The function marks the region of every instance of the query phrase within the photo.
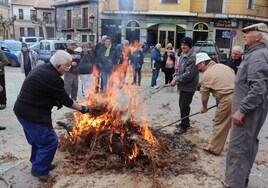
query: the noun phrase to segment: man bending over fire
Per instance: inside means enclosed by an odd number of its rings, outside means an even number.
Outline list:
[[[30,160],[32,164],[31,173],[33,176],[37,177],[42,181],[48,181],[49,177],[49,171],[56,167],[52,163],[58,144],[58,138],[52,126],[51,111],[54,106],[61,108],[63,105],[81,112],[82,113],[86,113],[90,111],[89,107],[83,106],[72,100],[66,92],[64,88],[64,80],[60,77],[70,69],[72,59],[71,55],[64,51],[60,50],[55,53],[51,58],[49,63],[38,66],[29,73],[23,84],[13,109],[18,120],[22,126],[27,140],[32,147]]]

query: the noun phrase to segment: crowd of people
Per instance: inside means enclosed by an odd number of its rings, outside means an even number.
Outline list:
[[[226,164],[224,187],[238,188],[247,186],[251,169],[257,153],[259,141],[258,136],[266,118],[268,110],[268,49],[268,29],[266,24],[260,23],[243,28],[246,50],[239,46],[234,46],[231,55],[227,61],[226,65],[214,62],[205,52],[194,53],[192,38],[185,36],[180,42],[181,49],[180,53],[176,53],[171,43],[167,44],[164,54],[160,55],[162,46],[159,42],[151,51],[151,68],[152,72],[151,87],[158,90],[157,80],[160,70],[165,73],[165,84],[178,87],[179,99],[178,97],[181,122],[177,124],[174,133],[178,135],[185,134],[190,127],[190,113],[192,100],[200,82],[201,106],[200,113],[206,113],[208,109],[208,103],[211,93],[215,98],[217,108],[212,127],[211,142],[202,149],[205,153],[217,156],[222,153],[227,137],[230,132]],[[88,96],[89,90],[105,95],[110,86],[109,79],[114,72],[120,70],[118,75],[122,85],[127,84],[125,80],[129,64],[133,72],[133,80],[132,85],[140,86],[142,76],[141,72],[144,61],[144,47],[137,43],[132,45],[126,40],[121,44],[114,46],[110,37],[104,35],[101,41],[95,47],[88,43],[83,43],[81,53],[75,52],[76,42],[68,39],[66,51],[57,51],[51,58],[49,63],[36,66],[36,54],[27,48],[27,44],[22,43],[20,61],[25,78],[19,94],[14,106],[14,112],[23,129],[26,138],[31,147],[30,163],[32,163],[31,174],[43,181],[49,180],[49,171],[55,167],[52,163],[58,144],[58,138],[53,128],[51,117],[51,110],[55,106],[60,109],[63,105],[84,113],[90,112],[91,108],[78,103],[77,98],[79,75],[82,82],[82,93],[84,97]],[[9,63],[0,49],[0,109],[4,109],[6,105],[5,74],[4,67]],[[202,77],[199,81],[199,72],[202,72]],[[6,128],[0,126],[0,131]]]

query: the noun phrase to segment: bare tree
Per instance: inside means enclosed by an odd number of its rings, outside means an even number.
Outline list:
[[[3,33],[3,39],[7,39],[8,38],[7,33],[7,29],[9,29],[12,24],[13,26],[15,19],[16,21],[16,17],[14,14],[14,16],[10,18],[4,19],[2,15],[0,15],[0,24],[2,27],[4,32]]]
[[[32,23],[37,24],[41,26],[43,31],[44,39],[47,39],[47,34],[46,25],[48,18],[46,18],[46,17],[42,20],[36,17],[38,16],[34,15],[32,17]]]

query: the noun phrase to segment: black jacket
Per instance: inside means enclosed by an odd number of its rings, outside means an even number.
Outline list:
[[[24,81],[20,92],[16,101],[13,109],[16,115],[30,122],[42,125],[51,128],[53,128],[52,124],[51,113],[53,106],[61,107],[63,105],[70,108],[73,104],[73,100],[69,97],[64,88],[64,82],[57,70],[49,63],[48,64],[43,64],[38,66],[30,72]]]
[[[79,74],[91,74],[93,71],[93,67],[95,63],[94,55],[92,50],[91,49],[88,53],[88,54],[81,53],[81,57],[82,57],[80,61],[78,66]]]

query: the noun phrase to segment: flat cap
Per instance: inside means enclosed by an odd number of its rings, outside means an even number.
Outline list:
[[[67,45],[71,44],[75,44],[76,42],[72,40],[67,40]]]
[[[268,29],[266,24],[264,23],[257,23],[259,24],[254,24],[246,27],[241,30],[244,32],[254,30],[263,32],[268,33]]]

